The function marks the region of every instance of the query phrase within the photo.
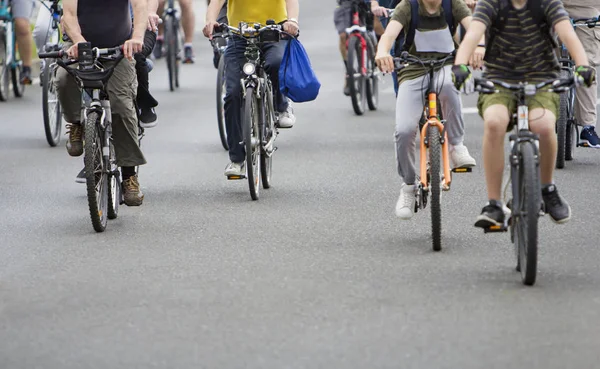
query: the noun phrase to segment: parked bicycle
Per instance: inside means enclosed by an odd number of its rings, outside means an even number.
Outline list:
[[[76,81],[81,89],[83,103],[82,108],[82,122],[84,122],[84,167],[86,180],[88,204],[93,227],[98,232],[102,232],[106,229],[108,219],[115,219],[118,214],[118,206],[122,202],[121,181],[112,140],[112,119],[108,94],[106,90],[106,86],[114,71],[115,66],[123,59],[122,47],[100,49],[91,47],[90,42],[78,43],[79,60],[69,60],[64,50],[42,53],[38,54],[40,58],[56,60],[57,65],[65,69]],[[102,66],[104,62],[114,63],[109,67]],[[77,68],[68,67],[78,62]]]
[[[12,81],[12,91],[16,97],[22,97],[24,93],[25,85],[20,83],[19,78],[23,66],[20,58],[16,41],[16,35],[14,19],[12,13],[12,5],[10,0],[0,0],[0,101],[6,101],[9,97],[9,88]]]
[[[211,41],[211,44],[215,53],[219,55],[217,78],[216,85],[216,97],[217,119],[220,138],[222,145],[225,150],[229,150],[226,133],[225,124],[225,118],[224,101],[226,93],[225,63],[224,58],[224,54],[229,37],[228,29],[224,29],[224,31],[214,34]]]
[[[42,66],[40,78],[42,89],[42,101],[44,124],[45,133],[48,144],[53,147],[59,145],[62,126],[62,115],[57,93],[54,82],[58,65],[56,59],[42,59]],[[60,20],[62,13],[62,6],[59,4],[60,0],[53,0],[48,10],[51,15],[51,27],[49,31],[48,38],[44,48],[46,52],[58,51],[62,49],[62,45],[60,39],[61,32],[60,27]],[[42,6],[47,7],[45,3],[41,2]]]
[[[432,241],[433,251],[440,251],[442,247],[441,240],[442,226],[441,203],[441,191],[449,191],[452,179],[447,135],[435,84],[436,79],[434,72],[454,59],[454,52],[440,59],[421,59],[404,51],[400,57],[394,58],[395,67],[398,72],[408,65],[416,64],[428,70],[429,78],[429,83],[424,95],[427,97],[424,104],[423,116],[419,123],[421,140],[420,145],[420,173],[418,177],[419,185],[415,186],[416,196],[415,212],[426,208],[429,203],[431,207]],[[457,173],[471,172],[472,168],[457,168],[453,170]]]
[[[560,169],[565,167],[565,161],[571,161],[574,157],[574,152],[576,147],[588,147],[587,143],[579,140],[579,130],[574,110],[576,90],[573,86],[567,93],[561,94],[560,98],[559,115],[557,119],[556,128],[558,144],[556,167]],[[566,47],[563,43],[560,48],[560,54],[559,61],[561,65],[561,72],[560,76],[563,80],[574,75],[575,63],[570,56]],[[592,18],[588,19],[575,19],[571,20],[573,27],[584,27],[593,28],[599,26],[600,18]]]
[[[377,40],[373,32],[372,15],[369,9],[369,5],[362,0],[353,0],[350,5],[352,8],[352,26],[346,29],[347,37],[347,74],[349,90],[353,108],[356,115],[364,115],[366,104],[370,110],[377,110],[379,99],[379,83],[380,73],[377,68],[375,61],[375,56]]]
[[[169,85],[170,91],[174,91],[177,88],[179,88],[179,65],[181,61],[180,53],[181,53],[183,43],[181,38],[180,21],[179,11],[175,6],[175,0],[168,0],[163,16],[164,26],[164,39],[166,50],[166,57],[169,81]]]
[[[517,271],[521,271],[522,282],[527,285],[533,285],[536,280],[538,253],[538,219],[544,212],[541,191],[539,160],[539,143],[538,136],[530,131],[529,118],[528,99],[533,98],[538,91],[544,91],[561,93],[569,91],[575,84],[574,77],[570,76],[565,79],[559,79],[533,84],[524,83],[512,84],[501,81],[481,79],[475,79],[475,89],[481,93],[490,94],[498,92],[495,86],[499,86],[514,92],[518,100],[517,114],[513,114],[514,132],[510,137],[511,150],[509,155],[510,179],[507,184],[511,184],[513,198],[507,199],[505,190],[506,213],[510,212],[502,226],[493,226],[484,230],[485,233],[510,231],[511,242],[514,244],[517,261]]]
[[[248,181],[250,193],[253,200],[258,200],[260,181],[264,189],[270,188],[272,171],[272,156],[276,150],[275,143],[278,133],[275,123],[277,119],[273,99],[273,90],[272,83],[265,69],[265,61],[259,45],[266,43],[272,43],[279,42],[283,33],[282,26],[277,24],[272,20],[268,20],[266,26],[255,24],[240,23],[239,28],[221,24],[220,30],[228,29],[232,33],[245,39],[247,43],[245,54],[246,61],[242,69],[244,77],[241,81],[243,94],[242,122],[243,142],[246,153],[246,177]],[[227,177],[231,179],[243,179],[238,177]]]

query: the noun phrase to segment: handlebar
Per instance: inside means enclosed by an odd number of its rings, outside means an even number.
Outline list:
[[[273,24],[267,24],[266,26],[260,27],[260,24],[254,24],[251,26],[247,24],[242,24],[242,29],[235,27],[231,26],[224,23],[220,23],[218,29],[215,27],[215,31],[220,32],[229,31],[235,34],[242,36],[247,35],[250,37],[255,37],[260,34],[266,31],[275,31],[283,33],[283,28],[281,25]]]
[[[590,18],[572,19],[572,25],[575,27],[579,27],[586,26],[589,28],[593,28],[600,25],[598,25],[598,22],[600,22],[600,17],[595,17],[597,18]]]
[[[403,51],[400,57],[393,58],[395,67],[398,71],[410,64],[418,64],[424,66],[428,66],[431,68],[439,67],[444,65],[447,62],[454,59],[455,55],[455,51],[449,54],[442,58],[438,59],[422,59],[416,56],[410,54],[406,51]]]
[[[118,56],[122,55],[123,45],[111,48],[92,48],[92,53],[95,60],[103,56]],[[38,57],[40,58],[63,59],[67,57],[66,50],[58,50],[60,51],[46,52],[38,53]]]
[[[511,91],[522,92],[526,95],[534,95],[537,91],[542,89],[547,86],[551,85],[552,87],[547,91],[559,93],[568,91],[568,90],[579,82],[574,76],[569,76],[571,77],[560,79],[554,79],[534,84],[520,82],[517,84],[513,84],[502,81],[479,78],[475,78],[474,82],[475,86],[475,91],[485,94],[491,94],[499,92],[495,87],[499,86]]]

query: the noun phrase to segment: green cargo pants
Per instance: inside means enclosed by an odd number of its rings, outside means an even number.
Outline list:
[[[112,114],[113,139],[118,166],[134,167],[140,165],[146,164],[146,160],[139,146],[138,137],[138,122],[134,103],[137,89],[137,79],[134,66],[135,61],[124,59],[116,66],[113,74],[109,80],[106,87],[109,97]],[[59,67],[56,78],[56,87],[64,118],[69,123],[81,123],[82,116],[81,105],[81,92],[74,78],[63,69]],[[64,46],[65,51],[73,44],[67,41]],[[112,65],[109,63],[102,63],[107,67]]]

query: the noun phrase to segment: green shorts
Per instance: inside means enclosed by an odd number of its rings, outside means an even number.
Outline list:
[[[478,103],[478,110],[481,117],[486,109],[493,105],[497,105],[497,104],[506,106],[511,116],[517,112],[517,99],[514,92],[508,90],[501,87],[496,87],[500,92],[492,94],[479,94]],[[548,110],[558,117],[558,115],[560,100],[559,94],[545,91],[546,92],[539,92],[533,97],[528,97],[528,107],[530,111],[537,108],[543,108]],[[506,131],[512,130],[513,126],[512,118]]]

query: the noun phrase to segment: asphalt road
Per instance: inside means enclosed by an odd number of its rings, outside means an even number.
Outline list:
[[[573,207],[574,219],[567,225],[557,226],[546,217],[541,220],[538,284],[530,288],[521,285],[508,235],[485,235],[471,226],[486,198],[482,168],[454,178],[452,191],[444,195],[443,252],[431,252],[429,212],[418,214],[409,223],[396,220],[393,211],[399,191],[393,148],[394,104],[390,80],[383,87],[381,109],[358,118],[353,114],[349,99],[341,94],[343,72],[332,22],[333,3],[302,2],[302,38],[323,85],[318,101],[296,106],[297,126],[281,133],[274,162],[274,186],[256,202],[251,202],[246,182],[227,182],[222,172],[229,159],[219,143],[214,108],[214,71],[208,41],[196,38],[197,63],[182,68],[181,90],[169,93],[164,62],[160,60],[151,76],[152,88],[159,101],[160,125],[148,131],[143,145],[149,164],[142,168],[140,180],[146,197],[142,208],[122,208],[118,219],[110,222],[106,233],[96,234],[90,224],[84,186],[73,182],[83,160],[68,157],[63,146],[51,149],[45,142],[41,117],[41,92],[38,86],[29,87],[24,98],[0,104],[0,368],[430,368],[598,368],[600,360],[600,287],[599,211],[594,200],[599,180],[600,152],[578,149],[576,159],[556,174],[557,185]],[[466,144],[480,163],[482,124],[477,115],[468,114]],[[468,97],[464,106],[474,107],[474,97]]]

